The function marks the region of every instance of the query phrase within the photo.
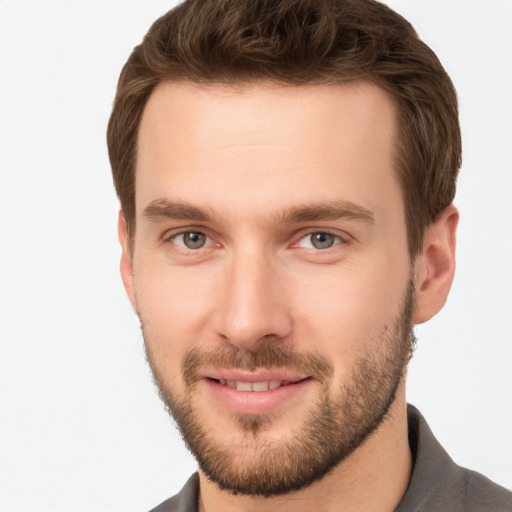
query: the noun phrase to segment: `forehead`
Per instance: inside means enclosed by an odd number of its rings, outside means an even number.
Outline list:
[[[291,206],[312,201],[348,199],[378,210],[380,201],[396,201],[398,184],[393,171],[394,106],[387,93],[374,84],[363,82],[338,85],[287,86],[265,83],[253,83],[238,88],[218,85],[201,86],[180,82],[164,82],[158,85],[148,100],[140,125],[136,174],[136,207],[138,214],[150,202],[160,198],[166,198],[206,203],[213,209],[224,209],[228,215],[248,205],[269,209],[271,205]]]

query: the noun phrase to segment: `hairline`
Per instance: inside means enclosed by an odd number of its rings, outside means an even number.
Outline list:
[[[401,115],[398,95],[374,75],[370,73],[366,76],[354,77],[349,77],[345,80],[341,79],[329,79],[318,77],[303,83],[288,82],[271,77],[251,78],[244,78],[228,80],[203,80],[195,79],[189,76],[161,78],[152,86],[143,103],[138,121],[134,147],[135,151],[133,162],[133,218],[128,220],[125,218],[128,230],[128,248],[133,255],[136,229],[136,184],[140,129],[146,107],[155,90],[163,84],[184,84],[204,90],[215,88],[222,88],[239,92],[243,92],[247,89],[256,85],[268,87],[285,87],[334,86],[353,86],[363,83],[373,84],[387,95],[391,103],[394,115],[392,140],[391,157],[394,172],[400,189],[402,200],[402,205],[406,226],[407,240],[411,261],[422,251],[421,238],[419,246],[415,248],[411,246],[411,228],[409,220],[410,213],[406,207],[405,188],[403,181],[405,172],[402,158],[407,151],[399,141],[404,137],[400,137],[403,128],[400,123]]]

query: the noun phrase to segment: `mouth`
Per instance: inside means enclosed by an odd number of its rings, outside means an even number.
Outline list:
[[[211,378],[211,380],[221,385],[244,392],[254,391],[255,392],[261,392],[276,389],[303,381],[311,377],[307,377],[299,380],[276,380],[254,381],[233,380],[223,379],[217,379]]]
[[[283,407],[287,407],[304,400],[306,394],[314,382],[313,377],[306,375],[300,375],[282,371],[261,371],[251,372],[230,370],[228,371],[210,372],[202,378],[211,399],[226,409],[239,414],[263,414],[271,412]]]

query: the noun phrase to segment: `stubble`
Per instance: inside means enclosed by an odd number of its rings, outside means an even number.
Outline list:
[[[334,396],[328,390],[334,371],[332,363],[320,353],[299,353],[293,347],[270,341],[253,351],[241,350],[231,345],[226,345],[207,352],[191,349],[182,360],[182,378],[186,391],[180,395],[169,383],[152,351],[152,342],[141,318],[147,358],[162,399],[175,420],[188,447],[195,457],[203,473],[221,489],[234,494],[269,496],[284,494],[304,487],[320,479],[357,449],[381,425],[396,397],[396,393],[413,350],[415,341],[412,320],[414,300],[414,284],[411,280],[404,298],[400,314],[371,339],[367,346],[371,348],[357,360],[349,381],[345,382]],[[275,418],[273,414],[235,416],[236,425],[245,436],[243,444],[224,446],[216,437],[216,432],[206,429],[194,404],[198,371],[205,366],[216,368],[237,368],[251,371],[257,368],[284,369],[308,374],[320,384],[320,391],[306,418],[290,439],[282,442],[269,442],[264,433],[266,429],[270,429]]]

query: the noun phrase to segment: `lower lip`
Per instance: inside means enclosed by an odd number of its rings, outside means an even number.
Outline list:
[[[312,385],[313,381],[310,379],[305,379],[296,383],[288,384],[275,389],[263,391],[239,391],[222,384],[214,380],[204,378],[204,382],[215,399],[228,409],[235,413],[242,414],[250,414],[255,415],[269,413],[286,404],[297,399],[299,395],[305,391],[307,387]]]

